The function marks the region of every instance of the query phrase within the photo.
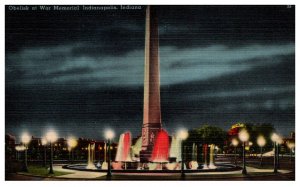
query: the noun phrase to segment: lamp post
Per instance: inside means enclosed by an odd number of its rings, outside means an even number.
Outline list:
[[[47,157],[46,153],[47,149],[47,143],[48,143],[45,137],[44,136],[41,140],[41,143],[44,148],[44,158],[43,167],[46,167]]]
[[[21,137],[21,141],[24,145],[25,149],[24,163],[23,170],[24,172],[28,172],[27,156],[27,151],[29,142],[30,142],[32,137],[26,132],[24,132]]]
[[[246,166],[245,153],[245,149],[246,141],[250,140],[249,139],[249,134],[246,129],[242,129],[239,133],[239,135],[238,135],[240,140],[243,142],[243,167],[242,174],[245,174],[243,175],[247,174]]]
[[[237,156],[236,158],[237,147],[239,143],[237,139],[235,138],[232,139],[232,144],[234,147],[234,157],[235,161],[234,161],[236,168],[237,166]]]
[[[277,149],[278,145],[279,141],[280,143],[280,136],[278,134],[274,133],[273,133],[271,137],[272,142],[273,140],[274,146],[274,171],[272,172],[277,173],[278,171],[278,160],[277,156],[278,157],[277,153],[278,151],[278,147]]]
[[[181,129],[177,132],[177,136],[181,141],[181,177],[184,177],[185,176],[184,169],[184,146],[183,144],[186,139],[187,139],[188,135],[188,131],[185,129]]]
[[[46,135],[46,139],[50,144],[50,167],[49,174],[54,174],[53,169],[53,144],[56,140],[57,142],[58,135],[57,137],[57,133],[53,130],[51,130],[47,132]]]
[[[283,142],[283,140],[281,136],[279,135],[278,134],[277,145],[277,169],[280,169],[279,155],[280,151],[280,147]]]
[[[76,138],[72,137],[69,137],[67,140],[68,149],[69,151],[69,160],[72,162],[74,158],[73,157],[74,153],[73,155],[73,149],[77,146],[77,142]],[[72,155],[72,161],[71,158],[71,153]]]
[[[261,135],[257,138],[257,144],[259,145],[260,149],[260,167],[262,167],[262,158],[263,160],[262,153],[263,147],[265,146],[266,142],[265,138]]]
[[[105,137],[108,143],[108,164],[107,177],[111,177],[112,176],[111,169],[111,150],[110,145],[111,147],[111,141],[114,137],[115,136],[114,131],[113,131],[109,129],[110,130],[106,130],[105,133]]]
[[[16,157],[17,161],[19,161],[20,153],[21,152],[26,150],[24,149],[26,149],[24,145],[17,145],[19,146],[15,146],[15,148],[17,152],[17,159]]]
[[[295,142],[291,141],[288,141],[287,144],[287,146],[290,150],[290,163],[292,163],[292,155],[293,155],[292,151],[295,147]]]
[[[19,146],[15,146],[16,154],[16,160],[19,161],[19,155],[20,147]]]

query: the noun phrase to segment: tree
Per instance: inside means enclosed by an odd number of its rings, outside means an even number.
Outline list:
[[[222,129],[221,128],[209,125],[204,125],[202,127],[190,130],[188,139],[186,141],[187,145],[191,145],[194,143],[198,144],[198,145],[202,144],[203,149],[204,153],[203,155],[204,157],[205,163],[207,163],[208,155],[208,144],[213,144],[221,146],[223,146],[226,139],[226,132]]]
[[[222,129],[221,128],[209,125],[205,125],[203,126],[189,131],[189,136],[187,140],[187,142],[193,143],[212,144],[220,145],[220,146],[224,145],[224,142],[226,138],[226,132]]]

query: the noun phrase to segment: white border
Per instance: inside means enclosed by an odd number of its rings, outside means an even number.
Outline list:
[[[45,187],[57,185],[61,186],[70,185],[75,187],[85,185],[100,186],[112,185],[115,186],[128,186],[132,187],[137,186],[150,186],[156,185],[163,186],[167,185],[178,186],[186,185],[193,186],[221,185],[224,186],[228,185],[239,186],[269,186],[296,186],[298,182],[278,182],[274,181],[270,182],[256,182],[252,181],[242,182],[220,182],[214,181],[210,182],[206,181],[190,181],[186,182],[182,181],[154,181],[150,182],[140,181],[126,181],[122,182],[118,181],[110,182],[105,181],[81,182],[75,181],[53,182],[17,182],[5,181],[4,152],[5,115],[5,72],[5,60],[4,56],[5,50],[5,32],[4,21],[5,5],[10,4],[19,5],[42,4],[55,4],[59,5],[78,4],[89,4],[93,5],[98,4],[110,5],[115,4],[121,5],[134,4],[138,4],[142,5],[149,4],[163,4],[167,5],[172,4],[182,5],[186,4],[195,5],[246,5],[264,5],[268,4],[285,5],[296,5],[296,30],[299,31],[299,18],[297,1],[295,0],[242,0],[231,0],[227,1],[221,0],[215,0],[211,1],[207,0],[187,0],[181,1],[175,0],[171,1],[159,0],[106,0],[73,0],[69,1],[65,0],[30,0],[2,0],[0,3],[0,22],[1,28],[0,32],[1,38],[1,51],[0,55],[1,59],[0,86],[0,112],[1,138],[3,142],[0,145],[2,151],[0,155],[1,180],[0,183],[2,187],[7,185],[12,186],[41,186]],[[299,94],[299,89],[298,85],[299,81],[299,71],[298,60],[296,57],[296,97],[295,95],[296,108],[300,107]],[[299,154],[296,154],[296,168],[299,168]],[[298,113],[296,110],[296,123],[298,126],[299,118]],[[296,33],[296,44],[299,43],[299,38]],[[298,151],[299,138],[297,138],[296,145]],[[296,137],[299,131],[299,127],[296,126]],[[296,46],[296,55],[299,51]],[[299,179],[297,171],[296,179]]]

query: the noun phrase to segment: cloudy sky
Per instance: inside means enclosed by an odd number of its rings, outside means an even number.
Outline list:
[[[119,133],[129,129],[135,135],[140,135],[142,127],[145,19],[145,6],[135,10],[122,10],[117,6],[118,10],[94,11],[13,11],[6,7],[5,30],[6,57],[5,61],[6,73],[6,132],[19,136],[21,131],[26,130],[37,136],[42,135],[45,128],[56,128],[61,136],[74,135],[102,139],[104,129],[110,127]],[[295,9],[284,6],[159,6],[159,12],[161,87],[162,119],[164,127],[171,133],[179,127],[195,128],[207,123],[227,129],[235,122],[272,123],[284,136],[295,129]]]

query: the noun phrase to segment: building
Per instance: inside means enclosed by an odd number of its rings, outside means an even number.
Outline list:
[[[16,137],[10,134],[6,134],[5,137],[5,159],[8,160],[12,159],[16,159],[16,152],[15,148],[16,144]]]

